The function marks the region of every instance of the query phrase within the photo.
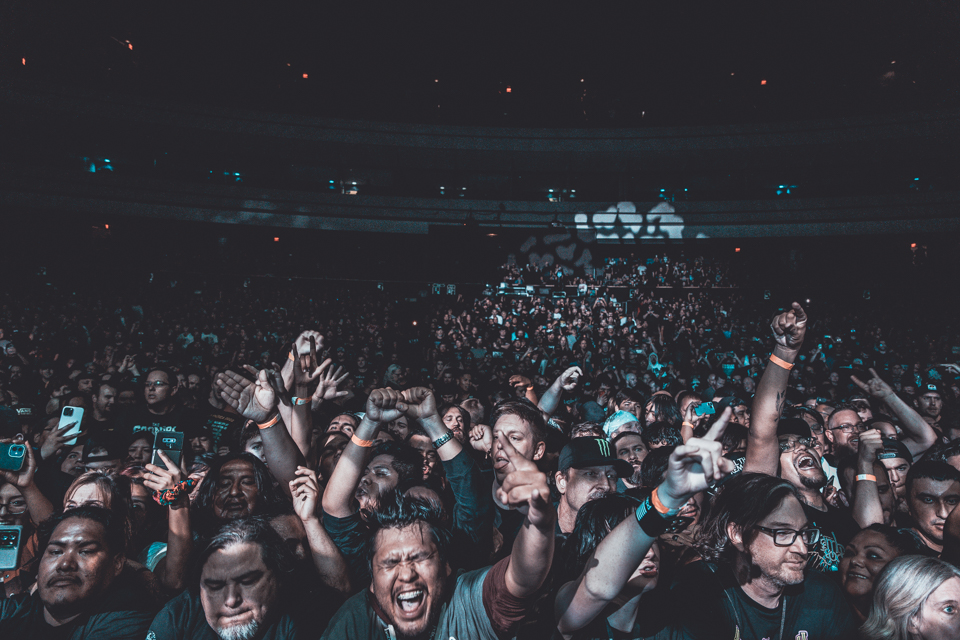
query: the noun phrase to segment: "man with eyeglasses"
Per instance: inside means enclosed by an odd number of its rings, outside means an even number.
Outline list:
[[[820,539],[821,532],[809,524],[796,486],[767,474],[745,473],[731,479],[723,485],[695,543],[705,561],[688,565],[679,571],[671,597],[676,608],[672,616],[682,628],[682,637],[688,640],[724,638],[789,638],[846,639],[856,637],[856,623],[840,588],[834,581],[819,572],[807,570],[808,557]],[[689,603],[696,603],[697,615],[690,615]]]
[[[772,324],[776,345],[761,379],[754,401],[752,423],[749,433],[744,472],[756,472],[780,477],[794,487],[806,519],[822,531],[809,552],[810,567],[820,572],[833,573],[838,572],[845,545],[859,529],[849,512],[835,507],[825,500],[823,490],[830,481],[821,464],[821,453],[806,421],[799,418],[781,418],[790,371],[802,345],[808,318],[799,303],[793,303],[792,308],[774,318]],[[839,413],[854,423],[852,427],[844,425],[840,432],[847,428],[858,435],[860,419],[856,412],[837,408],[830,420]]]
[[[838,460],[844,457],[856,455],[858,450],[859,435],[868,428],[862,421],[856,407],[848,403],[840,403],[826,421],[825,436],[832,445],[834,450],[834,454]]]
[[[157,432],[179,431],[183,432],[192,423],[199,423],[198,417],[191,411],[180,405],[177,395],[178,389],[176,375],[166,368],[158,368],[149,372],[145,379],[143,396],[144,404],[137,404],[118,415],[118,430],[123,436],[141,431],[148,431],[155,436]]]

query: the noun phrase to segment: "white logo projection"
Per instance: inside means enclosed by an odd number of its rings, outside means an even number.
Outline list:
[[[576,235],[568,231],[548,233],[540,237],[531,236],[519,247],[519,255],[511,255],[507,262],[532,265],[542,269],[554,269],[562,271],[566,275],[573,275],[579,268],[591,274],[594,267],[589,245],[596,243],[631,243],[644,240],[665,240],[709,237],[685,226],[683,218],[677,215],[674,208],[668,202],[660,202],[647,213],[638,213],[635,204],[631,202],[623,202],[592,214],[580,213],[575,215]]]
[[[661,202],[645,213],[638,212],[634,202],[620,202],[604,211],[591,214],[583,213],[576,214],[575,221],[577,230],[589,230],[595,232],[597,243],[619,243],[646,239],[661,240],[709,237],[702,233],[691,234],[688,229],[686,234],[683,218],[677,215],[673,206],[667,202]]]

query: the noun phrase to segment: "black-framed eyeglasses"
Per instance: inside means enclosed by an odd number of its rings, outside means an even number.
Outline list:
[[[840,430],[844,433],[862,432],[866,431],[870,427],[864,423],[859,423],[857,424],[842,424],[835,427],[829,429],[835,431]]]
[[[800,530],[784,529],[771,529],[757,525],[756,529],[772,537],[775,545],[781,547],[787,547],[791,546],[795,543],[797,536],[800,536],[804,544],[808,547],[817,543],[820,538],[820,530],[816,528],[808,528]]]
[[[0,503],[0,510],[6,509],[10,514],[18,515],[24,513],[27,509],[27,504],[25,500],[13,500],[7,503]]]

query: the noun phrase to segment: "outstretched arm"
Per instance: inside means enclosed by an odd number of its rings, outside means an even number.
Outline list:
[[[783,409],[790,371],[802,345],[808,318],[800,305],[794,301],[791,309],[775,317],[771,325],[776,343],[768,364],[762,376],[753,402],[744,471],[777,475],[779,464],[779,447],[777,437],[777,424]]]
[[[324,583],[343,594],[349,593],[350,587],[347,564],[343,556],[324,528],[317,514],[317,509],[319,498],[319,487],[315,471],[299,466],[296,471],[297,478],[289,483],[290,492],[294,501],[294,508],[304,527],[315,567]]]
[[[539,402],[539,409],[548,416],[552,416],[559,405],[564,391],[570,392],[575,389],[579,379],[583,374],[579,366],[573,366],[564,371],[552,384],[544,393]]]
[[[218,375],[216,382],[222,399],[244,417],[259,424],[268,468],[286,492],[289,492],[289,482],[295,478],[296,468],[304,462],[304,457],[277,413],[278,400],[285,396],[280,389],[281,380],[278,374],[271,370],[262,370],[258,372],[250,366],[246,368],[257,376],[256,383],[232,371],[227,371]]]
[[[861,528],[865,528],[875,523],[883,524],[883,512],[877,482],[863,479],[855,481],[852,493],[852,515],[854,519]],[[875,465],[879,453],[883,448],[882,437],[879,430],[872,429],[860,434],[858,448],[857,475],[876,475]]]
[[[54,514],[54,508],[51,502],[40,490],[35,481],[35,476],[37,469],[37,461],[32,447],[27,443],[23,443],[21,435],[14,439],[2,438],[0,442],[5,443],[15,442],[24,444],[26,458],[20,471],[0,470],[0,479],[5,481],[17,487],[23,496],[31,519],[34,523],[42,522]]]
[[[619,594],[642,561],[655,540],[641,528],[637,517],[629,516],[602,540],[578,580],[565,584],[557,594],[555,611],[558,629],[567,638],[593,621]],[[728,407],[703,439],[694,438],[679,447],[671,454],[664,482],[656,490],[660,503],[669,510],[679,509],[696,493],[707,488],[710,483],[720,479],[733,470],[735,464],[722,456],[722,446],[719,441],[732,413]]]
[[[864,382],[851,375],[851,380],[860,388],[874,397],[884,402],[899,421],[904,433],[901,440],[916,460],[936,442],[936,434],[930,425],[911,407],[898,396],[888,384],[881,379],[873,368],[869,369],[873,377],[868,381]]]
[[[367,456],[381,426],[400,417],[406,409],[400,392],[389,388],[374,390],[368,398],[365,415],[356,429],[353,438],[347,444],[325,489],[322,499],[322,506],[325,513],[338,518],[345,518],[353,514],[358,510],[353,500],[367,461]],[[371,443],[360,447],[356,442]]]
[[[193,539],[190,520],[189,489],[179,489],[179,493],[169,507],[167,545],[166,555],[156,567],[155,572],[160,583],[169,591],[176,592],[186,587],[188,561],[193,548]],[[178,467],[160,450],[158,454],[163,462],[163,467],[147,463],[144,478],[144,486],[157,492],[164,492],[176,488],[187,475],[184,470]]]
[[[535,393],[532,381],[527,377],[520,375],[513,375],[509,380],[509,385],[515,389],[521,389],[524,395],[523,396],[535,405],[539,404]]]
[[[497,438],[514,470],[506,476],[502,485],[497,491],[497,499],[507,506],[527,513],[510,555],[505,576],[507,589],[513,597],[522,598],[531,596],[543,585],[551,568],[554,550],[555,536],[556,511],[551,502],[546,475],[539,471],[535,463],[522,457],[506,436],[500,433]]]

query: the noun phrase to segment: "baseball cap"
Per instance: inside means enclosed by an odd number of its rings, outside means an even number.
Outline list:
[[[581,437],[573,439],[562,450],[559,457],[559,469],[563,470],[571,468],[579,469],[609,465],[613,467],[619,477],[629,477],[633,475],[633,467],[628,462],[616,458],[609,441],[604,438]]]
[[[632,422],[638,422],[637,416],[629,412],[621,410],[618,410],[603,423],[603,429],[608,438],[619,428],[625,424]]]
[[[777,428],[777,436],[790,435],[797,435],[803,437],[811,437],[812,433],[807,422],[801,418],[784,418],[778,421]]]
[[[941,383],[938,381],[930,380],[926,380],[917,387],[917,395],[920,396],[930,393],[936,393],[943,396],[943,391]]]
[[[878,459],[902,458],[912,465],[913,457],[905,444],[897,440],[882,437],[883,449],[878,455]]]

